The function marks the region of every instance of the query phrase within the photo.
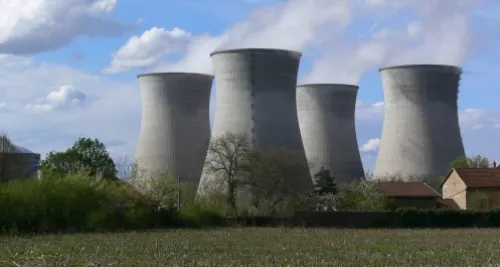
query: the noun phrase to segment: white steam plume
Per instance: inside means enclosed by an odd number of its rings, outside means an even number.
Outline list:
[[[312,72],[304,78],[304,82],[347,83],[358,84],[362,74],[377,67],[388,65],[413,64],[434,64],[461,65],[468,52],[471,39],[471,34],[469,30],[469,20],[471,7],[480,3],[478,1],[442,0],[407,0],[398,2],[397,11],[409,11],[417,16],[419,20],[405,25],[398,28],[377,30],[372,33],[370,40],[366,41],[354,41],[350,43],[344,39],[335,38],[325,43],[327,46],[322,47],[322,53],[313,64]],[[379,0],[365,0],[381,8],[393,7],[394,2]]]
[[[352,13],[351,0],[290,0],[288,1],[258,9],[254,12],[244,21],[228,28],[221,35],[215,36],[206,35],[194,39],[188,46],[185,56],[177,62],[167,62],[156,67],[154,71],[192,71],[210,73],[212,68],[209,54],[215,50],[238,48],[272,48],[302,51],[307,48],[320,45],[326,36],[326,31],[330,35],[340,32],[352,22]]]

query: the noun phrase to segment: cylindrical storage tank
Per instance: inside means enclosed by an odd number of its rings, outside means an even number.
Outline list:
[[[374,173],[374,177],[378,179],[392,179],[395,175],[405,179],[423,178],[431,182],[447,173],[453,160],[465,153],[459,126],[457,99],[461,71],[460,67],[441,65],[404,65],[384,68],[380,70],[384,92],[385,112],[381,142]]]
[[[358,86],[341,84],[305,84],[297,86],[297,106],[300,129],[305,150],[312,177],[316,173],[323,167],[329,171],[335,179],[337,185],[359,179],[364,178],[364,172],[357,142],[355,124],[355,109]]]
[[[210,93],[213,79],[211,75],[192,73],[147,73],[138,76],[141,91],[142,111],[141,128],[135,158],[139,171],[140,179],[149,179],[157,175],[164,175],[185,182],[193,183],[197,186],[204,163],[208,143],[210,136],[209,111]]]
[[[244,134],[251,138],[254,148],[263,149],[282,148],[293,151],[298,154],[306,161],[297,116],[296,93],[296,85],[301,53],[293,51],[273,49],[234,49],[214,52],[211,54],[216,84],[216,98],[215,113],[212,131],[212,138],[223,135],[227,133]],[[209,185],[212,178],[210,175],[203,175],[198,192],[200,194],[203,185]],[[312,186],[312,182],[306,169],[307,184]]]
[[[40,168],[40,162],[41,158],[40,154],[34,152],[30,150],[23,147],[17,145],[13,145],[10,151],[1,151],[0,153],[2,158],[0,164],[1,169],[0,180],[5,181],[28,179],[36,179],[38,172]]]

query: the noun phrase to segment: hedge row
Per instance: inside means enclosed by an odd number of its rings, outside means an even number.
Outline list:
[[[255,217],[236,217],[227,219],[227,225],[234,225],[264,227],[282,226],[297,227],[327,227],[350,228],[455,228],[478,227],[500,227],[500,210],[492,211],[486,211],[440,210],[428,210],[402,209],[402,210],[383,212],[301,212],[297,213],[292,216],[278,217],[267,217],[263,216]]]
[[[500,227],[500,210],[487,212],[451,210],[415,210],[409,209],[386,212],[299,212],[291,216],[275,217],[242,217],[224,218],[217,212],[210,209],[209,204],[203,206],[195,203],[184,205],[181,214],[174,209],[158,210],[157,206],[132,193],[130,187],[114,181],[95,180],[80,173],[59,179],[50,179],[23,181],[0,184],[0,232],[18,232],[31,233],[79,231],[115,231],[120,230],[177,227],[223,226],[246,226],[267,227],[272,226],[311,227],[387,228],[407,228],[430,227],[445,228],[468,227]]]
[[[157,205],[153,205],[149,202],[145,203],[144,199],[138,198],[136,194],[131,194],[131,188],[121,183],[114,181],[97,180],[81,174],[76,174],[60,179],[51,179],[18,181],[0,185],[0,231],[5,232],[19,232],[36,233],[51,232],[100,231],[157,228],[189,226],[202,226],[206,224],[221,224],[216,220],[219,216],[195,206],[186,207],[186,212],[181,214],[174,210],[163,209],[159,210]]]

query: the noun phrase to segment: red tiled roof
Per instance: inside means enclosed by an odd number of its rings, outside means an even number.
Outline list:
[[[461,178],[468,188],[481,187],[500,187],[500,168],[457,168],[453,170],[455,170],[459,176]]]
[[[380,187],[384,195],[390,197],[438,197],[440,196],[437,192],[424,182],[381,182]]]
[[[455,200],[451,199],[439,199],[436,201],[445,207],[452,209],[459,209],[459,207]]]

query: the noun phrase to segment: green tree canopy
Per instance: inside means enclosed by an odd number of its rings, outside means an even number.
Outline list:
[[[72,173],[83,171],[88,172],[90,176],[102,175],[103,178],[108,179],[116,179],[116,167],[113,161],[109,155],[104,144],[97,139],[85,138],[80,138],[74,145],[63,152],[57,152],[53,151],[48,153],[48,154],[42,162],[42,171],[43,175],[58,175],[63,176]]]
[[[478,155],[471,157],[466,157],[465,155],[461,155],[463,156],[460,156],[452,162],[451,167],[452,168],[489,168],[491,165],[489,159],[480,155]]]
[[[380,185],[378,182],[370,181],[351,181],[353,182],[346,183],[340,186],[339,191],[335,197],[335,209],[344,211],[346,210],[355,211],[368,211],[385,210],[390,207],[391,201],[380,192]]]
[[[337,193],[337,189],[334,180],[329,170],[328,170],[323,167],[321,167],[320,171],[317,172],[314,176],[314,185],[313,194],[318,195],[332,194],[336,194]]]

